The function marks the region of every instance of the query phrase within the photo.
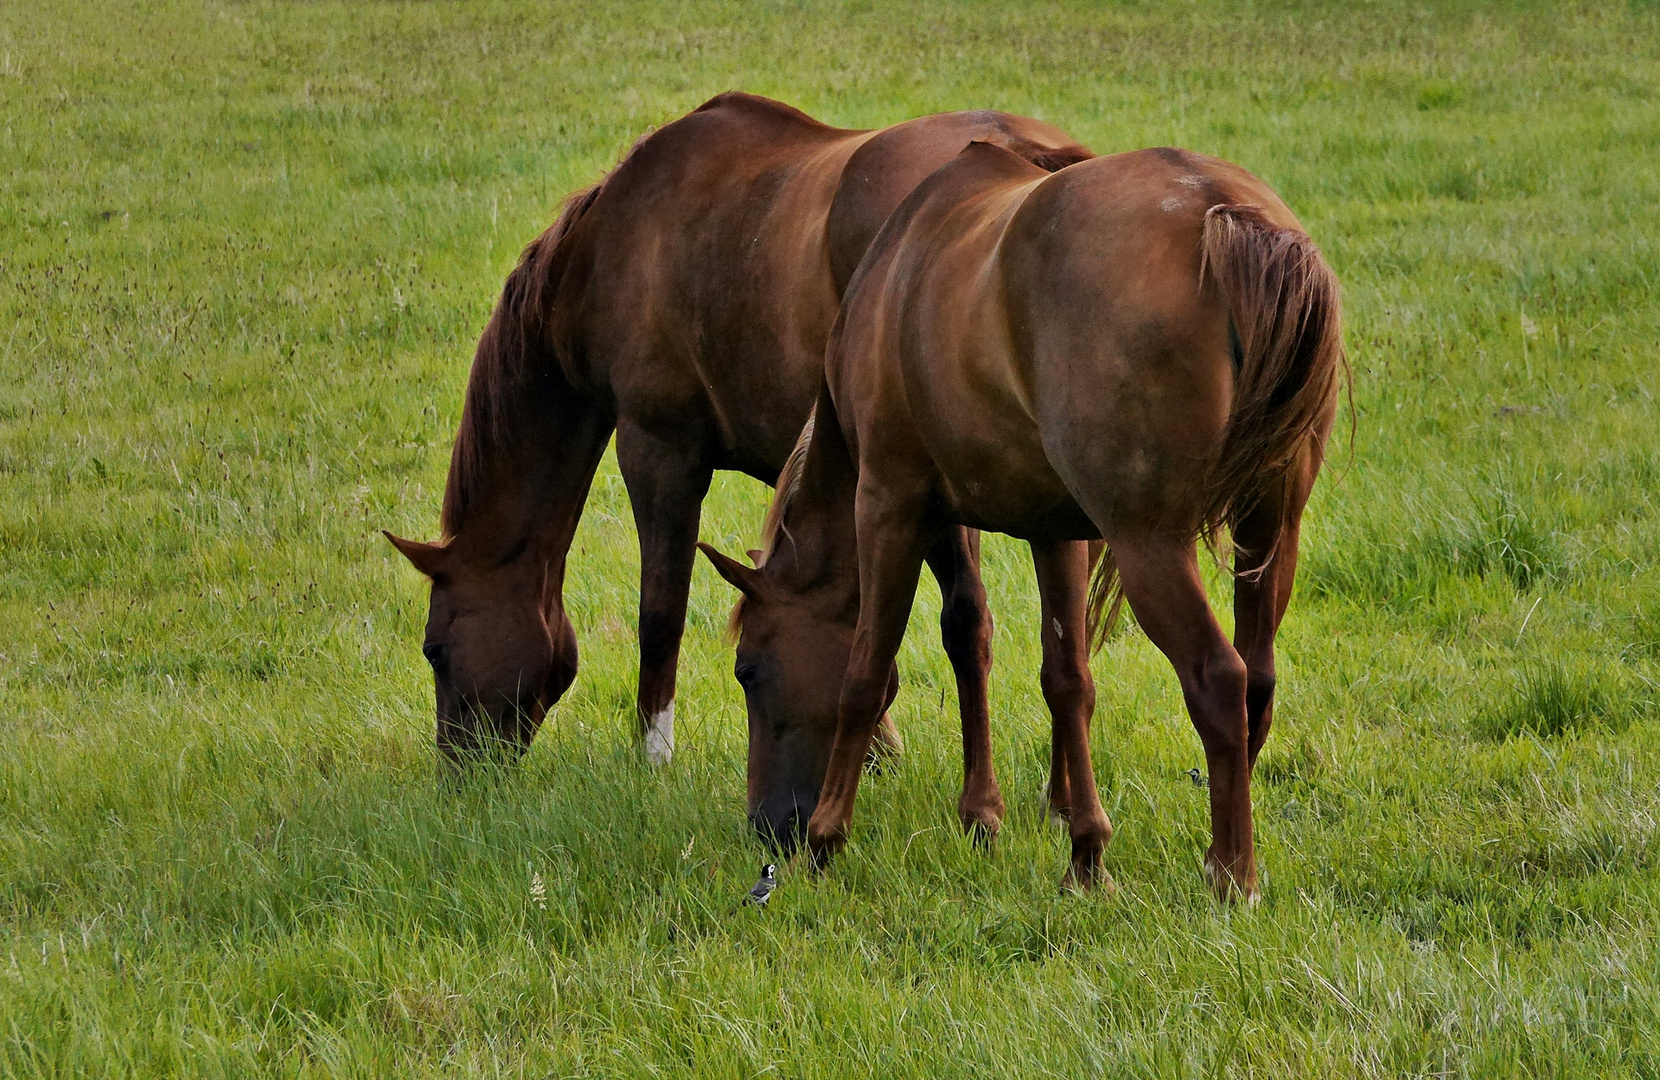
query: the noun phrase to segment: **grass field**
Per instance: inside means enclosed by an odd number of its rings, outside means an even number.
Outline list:
[[[1660,10],[1647,6],[1247,5],[711,4],[52,3],[0,7],[0,1076],[1588,1076],[1660,1076],[1660,367],[1660,175]],[[988,106],[1042,116],[1101,151],[1174,143],[1236,160],[1277,186],[1345,280],[1357,421],[1311,505],[1302,580],[1281,641],[1281,709],[1256,784],[1264,904],[1230,911],[1213,904],[1197,870],[1209,830],[1203,795],[1184,774],[1203,760],[1168,665],[1133,631],[1098,656],[1097,768],[1117,834],[1107,856],[1117,897],[1064,898],[1065,838],[1036,812],[1048,759],[1031,570],[1022,545],[989,539],[987,575],[998,627],[994,735],[1011,819],[989,856],[956,835],[956,709],[927,585],[902,662],[904,762],[865,787],[850,849],[821,878],[789,866],[768,912],[739,904],[763,856],[742,825],[743,709],[722,630],[731,592],[700,564],[682,673],[680,755],[655,774],[632,751],[634,543],[620,480],[608,461],[583,521],[567,590],[584,669],[522,765],[451,788],[436,782],[422,583],[376,530],[431,537],[471,350],[508,267],[569,189],[595,181],[637,135],[732,87],[778,96],[836,124],[872,126],[935,110]],[[716,481],[702,534],[729,551],[752,544],[769,492],[730,475]]]

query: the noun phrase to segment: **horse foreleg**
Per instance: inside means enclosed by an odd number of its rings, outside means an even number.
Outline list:
[[[991,745],[988,685],[992,656],[992,621],[979,571],[980,533],[959,527],[951,529],[928,553],[927,562],[939,582],[942,597],[941,626],[943,645],[955,673],[962,729],[964,781],[957,808],[964,830],[988,842],[998,831],[1006,808],[995,775]]]
[[[1197,567],[1194,543],[1178,544],[1144,538],[1120,539],[1111,540],[1127,599],[1142,629],[1173,665],[1179,677],[1190,717],[1202,743],[1207,760],[1213,840],[1204,867],[1219,898],[1254,900],[1258,894],[1251,807],[1246,664],[1225,637],[1209,606]]]
[[[904,750],[903,740],[887,708],[898,694],[899,686],[896,670],[891,676],[883,710],[872,739],[871,747],[866,759],[866,766],[874,773],[880,773],[885,762],[900,757]]]
[[[1072,851],[1066,884],[1081,888],[1113,885],[1102,864],[1103,852],[1112,835],[1112,825],[1101,804],[1095,782],[1088,737],[1095,703],[1094,681],[1088,667],[1088,643],[1086,630],[1087,590],[1091,561],[1087,545],[1074,542],[1031,543],[1041,601],[1043,658],[1041,676],[1042,692],[1052,714],[1052,769],[1055,776],[1064,768],[1068,784],[1067,818]]]
[[[858,527],[860,613],[838,707],[837,728],[820,796],[808,825],[808,841],[815,863],[821,866],[845,845],[863,766],[878,720],[886,706],[897,654],[906,627],[925,556],[936,536],[919,525],[919,508],[907,506],[883,512],[876,509],[860,513]]]
[[[674,747],[674,704],[678,658],[683,634],[702,501],[707,492],[713,472],[694,451],[662,441],[624,420],[617,427],[618,462],[630,496],[640,545],[641,579],[638,630],[640,666],[637,706],[639,733],[648,761],[659,766],[670,761]]]

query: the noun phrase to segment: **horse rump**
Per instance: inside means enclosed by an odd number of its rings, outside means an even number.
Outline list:
[[[1348,365],[1342,343],[1339,287],[1336,277],[1307,233],[1274,224],[1259,207],[1247,204],[1219,204],[1206,211],[1201,240],[1200,287],[1213,280],[1228,302],[1235,375],[1230,413],[1219,450],[1205,479],[1197,532],[1213,548],[1223,527],[1232,527],[1262,501],[1311,444],[1324,439]],[[1090,640],[1096,648],[1113,632],[1124,601],[1112,552],[1102,552],[1092,582],[1088,608]],[[1253,573],[1261,574],[1275,556],[1272,548]]]

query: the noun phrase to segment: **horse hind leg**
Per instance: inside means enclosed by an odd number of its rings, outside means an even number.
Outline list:
[[[618,463],[630,496],[640,545],[641,577],[638,627],[640,667],[637,703],[638,733],[648,761],[655,766],[669,763],[674,749],[674,706],[678,660],[683,633],[702,502],[713,475],[697,449],[669,443],[624,420],[617,428]]]
[[[991,746],[988,686],[991,663],[993,626],[979,569],[979,532],[958,527],[950,530],[928,553],[927,562],[939,582],[942,597],[941,622],[942,641],[956,678],[962,729],[964,778],[958,805],[959,817],[965,832],[986,843],[998,834],[1006,808],[995,774]]]
[[[1042,790],[1042,808],[1044,816],[1051,822],[1067,823],[1071,816],[1071,797],[1065,749],[1061,742],[1052,739],[1050,778]],[[1087,541],[1088,574],[1091,578],[1106,547],[1104,540]]]
[[[1052,715],[1052,776],[1067,780],[1067,823],[1072,846],[1071,864],[1064,884],[1076,888],[1114,887],[1102,864],[1103,852],[1112,835],[1112,825],[1100,802],[1089,747],[1090,724],[1095,704],[1095,688],[1089,668],[1086,626],[1087,590],[1091,562],[1086,544],[1071,542],[1031,543],[1042,607],[1042,691]]]
[[[1204,861],[1206,873],[1221,900],[1255,900],[1258,895],[1250,789],[1249,730],[1246,705],[1248,674],[1246,664],[1225,637],[1208,604],[1197,566],[1195,545],[1148,539],[1112,537],[1111,544],[1126,596],[1141,628],[1172,664],[1180,680],[1190,718],[1200,738],[1207,761],[1213,841]]]
[[[1318,457],[1311,451],[1302,464],[1234,526],[1235,566],[1235,647],[1247,667],[1248,756],[1252,770],[1272,726],[1276,680],[1274,642],[1289,603],[1297,565],[1301,517],[1319,467]]]

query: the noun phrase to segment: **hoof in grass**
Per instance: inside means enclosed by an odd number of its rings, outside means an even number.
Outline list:
[[[1223,869],[1207,856],[1202,868],[1204,876],[1217,900],[1228,905],[1242,905],[1254,908],[1261,903],[1261,895],[1253,867],[1246,881],[1242,883],[1235,875]]]
[[[1118,890],[1115,881],[1105,869],[1098,866],[1091,870],[1082,870],[1074,864],[1061,881],[1061,892],[1065,895],[1077,895],[1092,894],[1109,897],[1116,895]]]
[[[989,850],[1000,831],[1001,823],[999,815],[987,814],[982,816],[961,815],[961,820],[964,832],[972,841],[977,849],[984,851]]]

